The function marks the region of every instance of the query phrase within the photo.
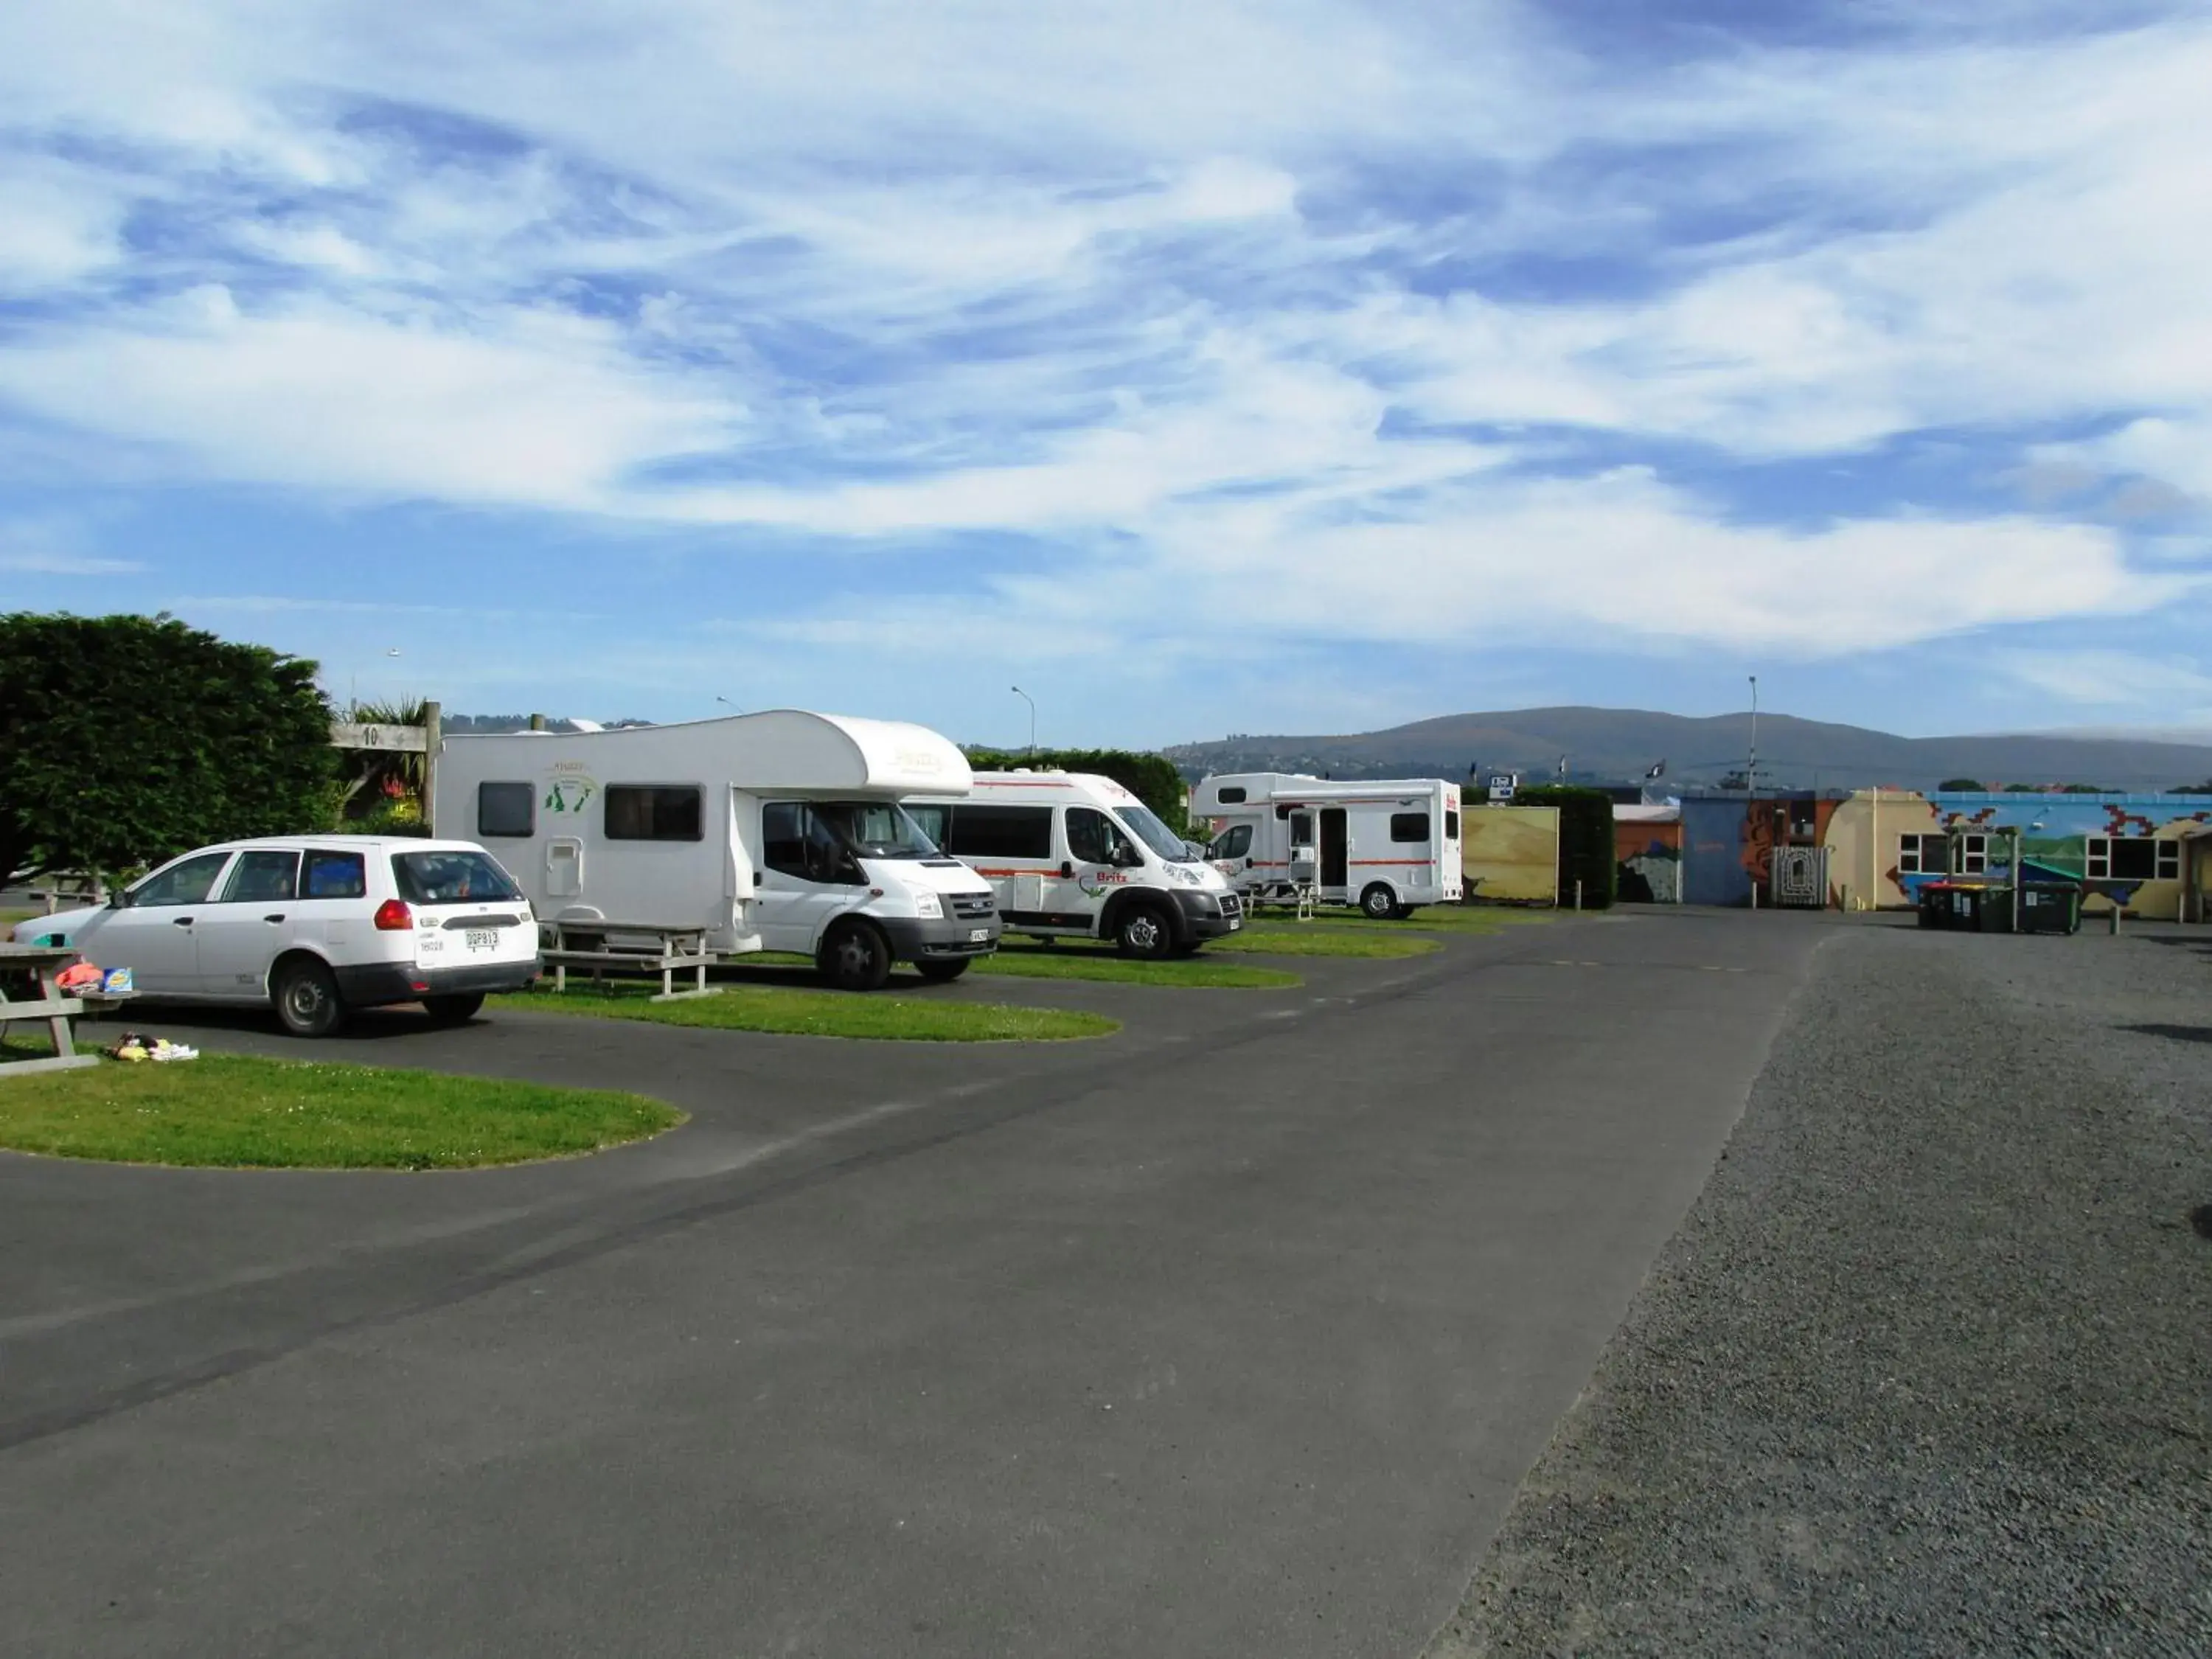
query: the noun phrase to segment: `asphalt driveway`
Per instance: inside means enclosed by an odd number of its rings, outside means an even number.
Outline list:
[[[0,1157],[0,1650],[28,1654],[1413,1654],[1449,1613],[1529,1465],[1711,1168],[1822,928],[1807,919],[1687,913],[1521,929],[1404,962],[1303,962],[1297,992],[1211,992],[994,980],[961,994],[1108,1009],[1128,1024],[1101,1042],[1027,1046],[851,1044],[521,1015],[441,1033],[394,1013],[319,1054],[635,1088],[684,1105],[694,1123],[661,1140],[583,1162],[442,1176],[155,1171]],[[161,1022],[208,1046],[299,1053],[255,1024]]]

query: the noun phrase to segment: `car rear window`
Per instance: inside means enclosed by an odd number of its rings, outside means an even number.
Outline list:
[[[484,853],[471,850],[428,850],[395,854],[391,860],[398,895],[410,902],[426,905],[482,901],[513,901],[522,897],[519,887],[505,870]]]

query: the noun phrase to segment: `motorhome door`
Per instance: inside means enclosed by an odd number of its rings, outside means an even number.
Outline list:
[[[1320,885],[1324,889],[1343,889],[1347,882],[1348,838],[1346,810],[1340,807],[1326,807],[1320,813]]]

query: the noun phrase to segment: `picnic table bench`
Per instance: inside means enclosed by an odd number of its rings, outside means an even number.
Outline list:
[[[653,1001],[670,1001],[719,994],[720,988],[707,985],[707,969],[723,960],[723,954],[705,947],[705,927],[678,927],[595,920],[546,923],[551,943],[540,950],[541,959],[553,969],[556,994],[564,992],[569,969],[588,969],[595,981],[607,975],[659,975],[662,989]],[[694,976],[690,988],[675,989],[676,975],[689,972]]]
[[[131,993],[64,994],[55,984],[56,978],[78,955],[73,948],[0,943],[0,1032],[10,1023],[43,1020],[47,1024],[55,1054],[52,1057],[0,1063],[0,1078],[78,1068],[97,1065],[98,1055],[76,1052],[70,1022],[91,1009],[115,1006],[130,999]],[[28,1001],[9,999],[6,976],[15,971],[27,971],[34,977],[40,994]]]

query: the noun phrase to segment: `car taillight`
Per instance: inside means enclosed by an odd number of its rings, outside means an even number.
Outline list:
[[[410,931],[414,924],[409,906],[404,902],[393,899],[384,902],[374,913],[374,925],[379,931]]]

